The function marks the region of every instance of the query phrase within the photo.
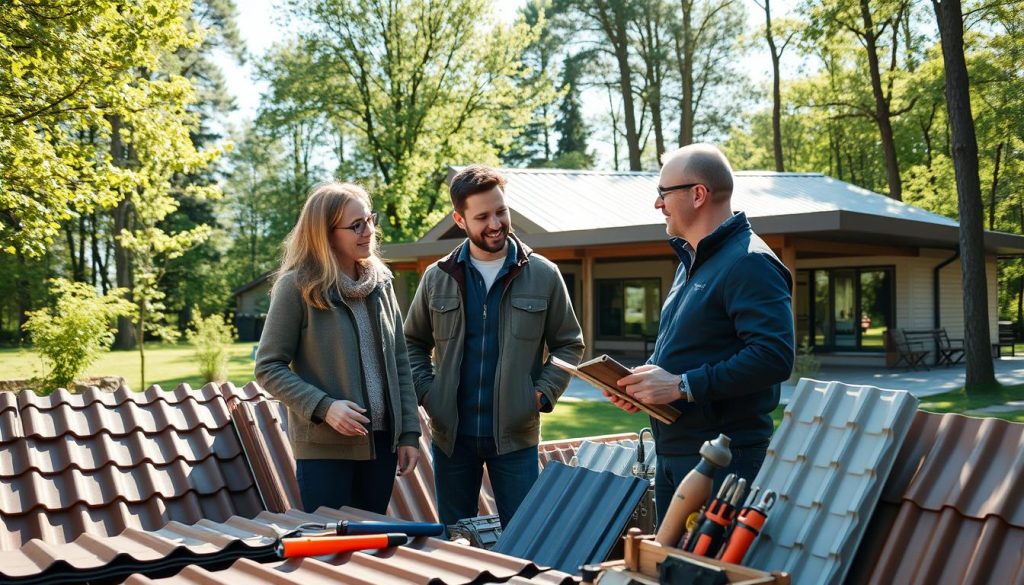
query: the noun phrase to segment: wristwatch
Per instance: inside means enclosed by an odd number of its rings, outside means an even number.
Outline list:
[[[687,378],[685,373],[680,375],[680,380],[678,386],[679,391],[682,396],[689,402],[693,402],[693,397],[688,384]]]

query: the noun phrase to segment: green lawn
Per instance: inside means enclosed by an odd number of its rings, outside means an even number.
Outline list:
[[[553,412],[541,415],[543,440],[553,440],[629,432],[637,432],[642,428],[650,426],[649,417],[644,413],[630,414],[603,400],[598,401],[563,399],[558,402]]]
[[[167,391],[182,383],[188,383],[194,388],[202,387],[203,381],[200,377],[192,346],[187,344],[146,344],[146,386],[157,384]],[[138,351],[112,351],[103,355],[88,368],[87,375],[92,376],[116,375],[125,378],[129,387],[135,390],[142,390]],[[0,377],[7,379],[22,379],[40,376],[45,372],[38,354],[22,349],[0,349]],[[253,380],[253,363],[251,355],[254,342],[241,342],[231,345],[229,363],[229,380],[240,386]]]
[[[1001,386],[985,391],[968,394],[962,389],[924,398],[919,405],[920,409],[938,413],[960,413],[995,405],[1003,404],[1007,402],[1024,400],[1024,385],[1017,386]],[[1024,410],[1010,412],[994,413],[987,413],[983,416],[999,418],[1014,422],[1024,423]]]

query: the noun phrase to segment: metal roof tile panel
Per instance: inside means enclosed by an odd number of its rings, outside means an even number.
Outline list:
[[[584,468],[567,466],[558,462],[552,462],[545,469],[526,497],[495,546],[494,551],[524,558],[565,571],[576,571],[581,564],[603,561],[620,535],[634,509],[648,487],[648,482],[638,478],[620,476],[610,472],[596,472]]]
[[[231,416],[257,483],[270,511],[281,512],[291,509],[302,508],[301,495],[297,481],[294,456],[284,430],[287,409],[281,402],[260,397],[247,401],[232,401]]]
[[[764,570],[783,570],[791,573],[795,581],[812,578],[821,583],[840,583],[848,569],[899,449],[909,429],[918,401],[907,392],[804,379],[799,382],[779,428],[772,438],[765,461],[754,483],[763,490],[773,489],[779,497],[761,532],[744,561],[746,565]]]
[[[637,449],[638,441],[627,440],[615,443],[598,443],[590,441],[584,441],[581,445],[577,454],[577,465],[595,471],[609,471],[618,475],[628,476],[632,474],[633,467],[637,460]],[[653,441],[645,441],[644,463],[652,469],[656,462],[655,447]]]
[[[994,515],[1013,525],[1024,528],[1024,425],[993,418],[976,418],[955,414],[939,414],[920,412],[914,419],[907,442],[899,454],[882,496],[885,501],[897,503],[902,500],[909,500],[926,510],[939,511],[947,507],[955,508],[964,516],[981,519]]]
[[[108,394],[91,389],[78,395],[59,390],[50,395],[0,393],[0,409],[20,421],[19,433],[8,433],[0,447],[0,548],[15,548],[34,538],[56,543],[70,541],[86,533],[109,535],[131,528],[157,529],[174,519],[191,522],[204,518],[222,520],[234,515],[254,515],[264,508],[228,413],[223,390],[211,383],[196,391],[183,384],[167,393],[155,386],[143,393],[132,393],[123,389]]]

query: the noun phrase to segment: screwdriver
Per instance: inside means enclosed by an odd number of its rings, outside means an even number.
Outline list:
[[[705,521],[696,534],[692,553],[699,555],[714,558],[723,544],[725,534],[735,518],[737,505],[741,502],[746,486],[747,480],[740,478],[730,489],[723,498],[716,498],[708,508],[705,514]]]
[[[740,563],[745,555],[754,539],[758,536],[765,523],[768,512],[773,506],[777,498],[776,493],[772,490],[766,490],[764,496],[758,505],[750,505],[755,501],[759,488],[755,488],[746,506],[737,517],[736,526],[727,544],[721,560],[730,563]]]
[[[279,540],[276,549],[277,554],[282,558],[315,556],[360,550],[383,549],[405,544],[409,541],[405,534],[391,533],[385,534],[347,536],[330,536],[283,538]]]

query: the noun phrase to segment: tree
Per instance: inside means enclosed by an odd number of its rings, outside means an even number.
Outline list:
[[[784,24],[781,32],[781,42],[776,37],[777,30],[773,27],[771,5],[770,0],[754,1],[761,8],[765,15],[765,23],[764,35],[769,48],[772,64],[773,79],[772,92],[772,129],[774,162],[776,171],[781,172],[785,171],[781,129],[781,118],[782,112],[780,63],[782,54],[795,36],[798,29],[790,23]]]
[[[586,55],[575,55],[566,58],[564,63],[562,81],[564,91],[555,128],[559,134],[556,155],[561,162],[555,166],[562,168],[586,168],[592,165],[592,156],[588,151],[587,139],[588,133],[581,109],[581,85],[582,69],[586,59]],[[564,163],[575,164],[580,166],[569,166]]]
[[[946,101],[952,139],[952,148],[960,215],[960,245],[964,292],[965,351],[967,362],[965,387],[969,390],[995,385],[989,331],[983,236],[983,213],[978,165],[978,150],[970,99],[970,84],[964,52],[963,16],[959,0],[932,0],[940,35],[945,71]]]
[[[549,81],[534,91],[523,92],[523,82],[529,75],[521,60],[522,52],[541,32],[522,23],[507,27],[495,23],[485,0],[401,0],[389,1],[291,0],[291,14],[302,24],[298,51],[310,56],[310,64],[296,68],[292,77],[331,119],[338,121],[355,134],[358,157],[368,162],[374,174],[366,178],[387,220],[382,227],[387,236],[397,240],[416,237],[445,213],[441,187],[451,161],[496,162],[498,155],[508,149],[541,103],[556,97]]]
[[[136,83],[134,72],[137,68],[155,68],[164,52],[198,40],[186,28],[182,15],[189,13],[187,0],[154,0],[143,3],[124,3],[111,0],[70,0],[56,4],[17,2],[0,9],[0,237],[0,253],[39,256],[52,244],[62,221],[73,211],[89,213],[97,207],[110,207],[118,201],[121,189],[132,180],[112,160],[105,148],[115,131],[108,120],[121,113],[145,108],[149,98],[145,88]],[[94,140],[80,140],[82,133],[94,136]]]

